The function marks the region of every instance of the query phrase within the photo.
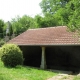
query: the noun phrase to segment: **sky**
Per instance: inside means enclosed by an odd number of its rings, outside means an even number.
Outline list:
[[[39,5],[39,3],[43,0],[0,0],[0,19],[1,19],[5,21],[9,21],[13,18],[14,18],[19,15],[21,17],[24,15],[28,15],[32,17],[33,17],[38,14],[40,14],[41,16],[42,12],[42,11]]]

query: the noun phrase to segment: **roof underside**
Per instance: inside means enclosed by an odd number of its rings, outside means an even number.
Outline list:
[[[68,28],[64,26],[60,26],[58,27],[54,27],[44,28],[34,29],[30,29],[26,31],[18,36],[9,41],[8,43],[13,43],[19,45],[29,45],[27,46],[32,45],[46,45],[44,46],[49,45],[47,46],[54,45],[80,45],[80,40],[79,36],[77,32],[71,32],[67,29]]]

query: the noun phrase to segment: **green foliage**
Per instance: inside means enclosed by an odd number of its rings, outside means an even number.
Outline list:
[[[42,0],[42,3],[41,1],[40,5],[44,14],[46,13],[55,14],[57,11],[58,10],[61,8],[64,8],[65,6],[69,1],[70,0]]]
[[[76,30],[80,30],[80,1],[78,0],[71,0],[68,4],[67,8],[69,11],[69,7],[71,7],[70,10],[71,12],[70,13],[69,20],[68,27]]]
[[[64,26],[68,24],[69,20],[68,18],[69,16],[69,12],[64,8],[59,8],[61,9],[57,10],[56,14],[53,15],[56,20],[57,18],[57,25],[59,26],[63,26],[64,24]]]
[[[22,65],[23,63],[23,57],[22,52],[19,48],[19,47],[14,44],[6,44],[4,45],[3,45],[0,51],[1,56],[1,60],[2,60],[5,66],[7,66],[14,67],[18,65]]]
[[[40,5],[43,11],[44,15],[46,18],[44,23],[47,24],[49,25],[47,26],[56,26],[67,25],[68,23],[69,12],[67,11],[65,7],[66,7],[66,4],[70,1],[68,0],[42,0],[42,3],[41,1]],[[46,16],[47,15],[49,16]]]
[[[3,32],[4,21],[2,20],[0,20],[0,33],[4,33]]]
[[[80,76],[75,76],[73,80],[80,80]]]
[[[18,35],[25,31],[29,28],[35,28],[36,26],[36,25],[33,18],[26,15],[25,15],[21,17],[17,16],[16,18],[12,19],[11,23],[12,23],[13,32]]]
[[[4,32],[0,33],[0,38],[3,38],[3,33]]]
[[[57,24],[57,19],[53,17],[55,16],[48,14],[47,14],[43,17],[39,16],[41,15],[36,15],[35,18],[37,25],[39,28],[50,27],[58,25]]]
[[[77,29],[78,30],[80,30],[80,1],[78,0],[42,0],[42,2],[40,4],[41,7],[43,12],[44,16],[47,14],[49,14],[53,16],[53,18],[55,18],[57,22],[58,27],[59,25],[63,25],[67,26],[73,31]],[[47,23],[46,21],[45,23]],[[56,23],[55,21],[54,23]]]
[[[4,21],[0,19],[0,38],[3,38],[3,33]]]
[[[4,43],[5,45],[5,42],[2,38],[0,41],[0,48]]]

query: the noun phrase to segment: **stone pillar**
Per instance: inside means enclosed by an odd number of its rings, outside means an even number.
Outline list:
[[[47,68],[46,64],[46,60],[45,51],[45,47],[42,47],[42,52],[41,63],[40,68],[42,69],[46,69]]]

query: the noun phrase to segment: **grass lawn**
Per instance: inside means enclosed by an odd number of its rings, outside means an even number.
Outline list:
[[[79,76],[75,76],[73,80],[80,80],[80,74]]]
[[[2,63],[0,59],[0,80],[46,80],[51,77],[56,75],[58,74],[50,71],[41,70],[33,68],[27,67],[18,66],[15,68],[8,68],[4,67],[3,63]]]

